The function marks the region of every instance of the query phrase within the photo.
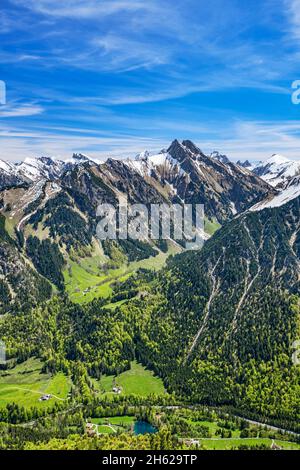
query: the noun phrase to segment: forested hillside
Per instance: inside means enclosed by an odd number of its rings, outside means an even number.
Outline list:
[[[50,283],[43,277],[39,275],[30,263],[20,251],[17,241],[11,238],[5,228],[5,219],[0,213],[0,306],[0,315],[6,312],[23,311],[28,311],[35,305],[46,299],[50,298],[52,291]]]
[[[140,314],[143,318],[142,326],[138,340],[138,351],[142,358],[164,376],[172,388],[197,400],[213,403],[229,403],[270,415],[299,416],[299,369],[292,364],[293,342],[299,338],[300,331],[299,288],[299,238],[298,227],[299,199],[295,199],[283,207],[247,213],[227,224],[208,241],[199,253],[189,252],[175,256],[157,276],[152,293],[142,304]]]

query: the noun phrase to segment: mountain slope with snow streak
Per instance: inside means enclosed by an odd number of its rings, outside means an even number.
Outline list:
[[[300,196],[300,176],[296,176],[286,183],[282,190],[276,195],[273,198],[267,199],[256,204],[250,208],[250,211],[259,211],[268,208],[273,208],[280,207],[286,204],[299,196]]]

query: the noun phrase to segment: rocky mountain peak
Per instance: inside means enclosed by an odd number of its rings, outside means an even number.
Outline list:
[[[196,155],[200,154],[204,154],[202,152],[192,141],[188,140],[183,140],[182,143],[182,145],[192,152],[192,153]]]
[[[242,162],[243,161],[238,160],[237,162],[237,166],[238,165],[244,168],[251,168],[252,166],[252,164],[248,161],[250,160],[246,160]]]
[[[73,152],[72,159],[79,162],[85,162],[90,161],[90,158],[87,156],[83,154],[79,153],[74,153]]]
[[[185,140],[181,143],[176,139],[175,139],[167,150],[170,155],[175,159],[180,162],[181,162],[187,158],[191,158],[194,160],[200,155],[204,155],[201,151],[194,143],[189,140]]]

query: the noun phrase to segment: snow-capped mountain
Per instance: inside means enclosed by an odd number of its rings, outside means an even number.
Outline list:
[[[243,162],[239,160],[235,163],[238,163],[236,164],[244,168],[250,168],[251,166],[251,162],[250,164],[249,160],[246,160]]]
[[[0,171],[3,171],[9,174],[13,171],[14,167],[14,165],[9,162],[6,162],[2,160],[0,160]]]
[[[133,183],[141,185],[140,198],[147,185],[147,191],[158,191],[167,200],[174,202],[196,203],[205,204],[206,216],[211,220],[216,220],[221,224],[229,218],[246,209],[259,199],[264,199],[272,189],[268,184],[248,170],[235,164],[223,155],[215,152],[209,156],[205,154],[191,140],[185,140],[181,142],[174,140],[167,150],[163,149],[158,153],[152,153],[146,150],[131,159],[124,160],[109,159],[104,163],[90,158],[82,154],[74,154],[69,160],[63,161],[48,157],[32,158],[26,158],[21,164],[7,164],[3,162],[0,168],[0,177],[2,172],[2,179],[0,183],[2,189],[26,184],[30,186],[41,180],[70,185],[73,170],[77,168],[85,175],[85,185],[89,185],[90,170],[110,186],[118,187],[118,191],[124,191],[124,187],[129,187],[132,194],[135,190]],[[133,201],[138,198],[132,197]]]
[[[195,203],[204,204],[208,217],[215,217],[221,223],[229,217],[233,216],[249,204],[250,199],[262,198],[271,188],[259,178],[246,169],[238,166],[232,162],[225,156],[215,152],[209,156],[205,155],[193,142],[186,140],[181,142],[174,140],[167,150],[163,150],[159,153],[153,155],[146,151],[139,155],[134,160],[128,159],[125,163],[131,168],[138,172],[143,176],[151,179],[152,184],[160,183],[168,189],[175,199],[189,203]]]
[[[22,177],[26,180],[33,181],[43,178],[47,179],[52,180],[60,176],[62,171],[64,167],[64,162],[47,157],[40,157],[38,158],[27,158],[21,163],[15,166],[14,170],[18,176]]]
[[[117,205],[120,197],[126,197],[130,204],[203,204],[205,210],[206,232],[202,237],[206,239],[221,225],[235,218],[259,201],[271,200],[276,191],[267,183],[250,171],[231,162],[226,163],[207,155],[191,141],[185,140],[181,142],[174,140],[166,151],[152,153],[145,151],[129,160],[108,158],[105,162],[95,162],[85,155],[75,154],[67,162],[45,157],[26,159],[20,164],[0,163],[0,213],[14,229],[15,236],[26,243],[32,234],[41,241],[47,238],[65,257],[65,250],[85,253],[87,248],[97,246],[94,231],[98,204],[108,204]],[[17,242],[12,246],[7,246],[4,252],[0,253],[0,265],[7,266],[7,259],[10,258],[10,273],[13,278],[13,284],[8,285],[15,299],[19,298],[21,284],[18,279],[26,272],[26,257],[19,257]],[[123,242],[118,244],[118,249],[125,259],[143,259],[144,248]],[[34,274],[30,277],[26,291],[30,292],[31,286],[39,272],[44,275],[36,256],[32,256],[31,263],[36,262]],[[149,253],[156,254],[156,249],[151,242],[145,249]],[[183,249],[174,240],[177,249]],[[20,265],[20,269],[14,270],[16,265]]]
[[[7,188],[14,186],[18,187],[24,185],[25,182],[22,177],[21,177],[17,174],[15,165],[9,162],[6,162],[2,160],[0,160],[0,191]]]
[[[279,186],[283,184],[288,180],[289,180],[300,173],[300,162],[290,160],[283,156],[276,154],[274,154],[271,158],[265,161],[258,164],[254,167],[252,171],[257,175],[273,186]]]
[[[238,165],[243,168],[247,169],[251,171],[255,168],[263,164],[263,162],[261,161],[251,161],[247,160],[243,161],[238,160],[236,163]]]
[[[156,153],[152,154],[148,151],[145,151],[137,155],[134,160],[129,158],[125,160],[125,164],[132,169],[136,171],[143,176],[153,176],[157,173],[158,169],[163,173],[173,171],[171,170],[179,171],[178,163],[164,148],[160,153]]]
[[[101,163],[100,161],[94,160],[83,154],[75,154],[69,159],[64,161],[49,157],[26,158],[20,163],[11,163],[0,160],[0,190],[5,187],[22,185],[25,183],[31,184],[41,179],[53,181],[61,177],[63,173],[79,165]]]

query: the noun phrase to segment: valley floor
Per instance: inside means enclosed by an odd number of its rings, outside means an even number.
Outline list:
[[[164,404],[166,394],[162,381],[150,371],[134,360],[131,364],[131,369],[116,376],[102,376],[100,380],[92,379],[92,386],[98,406],[92,408],[74,400],[70,393],[72,386],[71,378],[61,373],[53,375],[42,373],[42,363],[37,359],[32,358],[7,371],[2,371],[0,375],[0,416],[9,404],[16,403],[26,410],[21,422],[15,424],[16,432],[22,433],[22,429],[32,429],[33,435],[36,429],[41,429],[38,439],[26,441],[25,448],[49,448],[74,446],[88,448],[95,446],[106,446],[105,441],[109,439],[109,445],[117,447],[132,440],[144,445],[145,436],[153,435],[155,439],[167,430],[173,439],[169,449],[177,448],[211,450],[248,449],[267,449],[300,450],[300,437],[271,426],[267,426],[226,413],[221,410],[196,405]],[[57,422],[66,427],[65,433],[71,437],[62,439],[61,432],[55,431]],[[2,417],[0,425],[0,447],[4,445],[1,436],[6,428]],[[34,407],[40,410],[33,418],[25,413]],[[152,403],[147,397],[156,396],[156,402]],[[57,433],[56,441],[50,440],[53,433]],[[47,428],[52,430],[47,439]],[[60,404],[61,408],[55,409],[56,404]],[[40,399],[49,396],[46,401]],[[97,438],[98,445],[93,441]],[[40,438],[44,431],[45,436]],[[140,402],[134,397],[139,397]],[[75,441],[74,435],[78,435]]]

